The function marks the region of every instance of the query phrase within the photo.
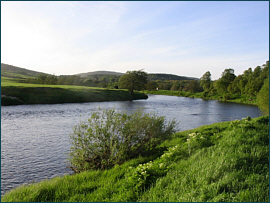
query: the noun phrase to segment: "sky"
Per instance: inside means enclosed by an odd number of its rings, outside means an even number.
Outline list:
[[[1,1],[1,62],[19,67],[56,75],[69,75],[97,71],[114,71],[123,73],[134,70],[143,70],[148,73],[163,73],[200,78],[205,72],[210,71],[213,80],[220,78],[223,71],[228,68],[234,69],[237,76],[250,67],[253,69],[266,63],[269,58],[269,1],[95,1]]]

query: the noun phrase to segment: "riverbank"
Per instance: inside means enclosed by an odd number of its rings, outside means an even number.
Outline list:
[[[12,86],[6,86],[1,85],[1,106],[17,105],[28,104],[50,104],[73,103],[93,102],[114,101],[127,101],[141,99],[148,99],[147,95],[139,92],[134,92],[133,96],[126,90],[110,89],[100,88],[96,88],[80,86],[54,85],[40,85],[17,83],[13,83]]]
[[[7,193],[0,200],[6,202],[13,201],[20,202],[24,201],[31,202],[35,202],[44,201],[48,202],[61,201],[59,202],[68,201],[74,202],[81,201],[87,202],[104,201],[118,201],[134,202],[138,201],[149,202],[177,202],[186,201],[200,202],[213,201],[218,202],[222,201],[229,202],[269,202],[269,115],[256,118],[247,118],[240,120],[219,123],[208,125],[174,134],[172,139],[166,141],[160,145],[158,150],[150,156],[137,158],[124,163],[109,170],[99,171],[89,171],[73,175],[68,175],[61,177],[57,177],[51,180],[47,180],[27,186],[22,186]]]
[[[163,90],[161,90],[155,91],[157,90],[151,91],[145,90],[140,92],[147,94],[163,95],[176,96],[182,97],[199,98],[207,100],[217,100],[226,102],[230,102],[244,104],[253,105],[257,106],[256,99],[256,97],[251,98],[241,97],[237,96],[239,95],[231,95],[226,98],[222,97],[219,95],[211,95],[207,93],[202,92],[198,92],[194,93],[181,91]]]

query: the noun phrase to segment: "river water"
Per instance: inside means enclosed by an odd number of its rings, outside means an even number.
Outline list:
[[[203,125],[232,120],[241,119],[248,116],[253,117],[259,117],[261,113],[258,108],[254,106],[231,103],[220,102],[215,100],[206,100],[173,96],[149,95],[148,100],[105,102],[100,102],[69,104],[37,105],[31,105],[5,106],[1,107],[1,195],[11,189],[20,185],[64,175],[73,173],[68,167],[67,159],[70,146],[69,139],[69,134],[71,134],[74,126],[90,117],[92,111],[97,109],[114,108],[121,111],[132,111],[137,109],[141,109],[148,113],[154,112],[160,116],[166,116],[167,121],[174,118],[179,122],[178,129],[180,131],[195,128]]]

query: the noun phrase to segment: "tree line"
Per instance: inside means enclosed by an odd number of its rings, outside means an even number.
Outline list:
[[[113,88],[117,86],[120,88],[122,83],[120,81],[121,76],[117,75],[94,75],[85,77],[81,77],[76,75],[62,75],[58,76],[46,74],[41,74],[36,78],[29,78],[24,81],[27,83],[37,84],[60,85],[74,85],[94,87],[109,88]],[[156,90],[157,88],[161,90],[171,90],[190,91],[194,92],[204,90],[200,86],[197,80],[192,79],[187,77],[176,76],[168,74],[147,74],[146,83],[143,89],[148,90]],[[125,75],[133,71],[128,71]]]
[[[58,76],[45,74],[41,74],[38,78],[30,78],[25,81],[31,83],[58,85],[77,85],[95,87],[128,89],[131,94],[136,90],[147,90],[151,91],[156,90],[168,90],[193,93],[201,93],[201,98],[208,98],[217,97],[224,100],[232,100],[238,98],[242,98],[245,100],[256,100],[263,86],[267,87],[267,82],[269,85],[269,61],[266,61],[266,63],[253,69],[249,68],[243,72],[243,74],[236,76],[234,73],[234,69],[230,68],[224,70],[218,80],[212,80],[210,71],[207,71],[199,80],[186,77],[178,78],[178,80],[168,80],[172,78],[177,79],[172,75],[158,74],[161,78],[156,77],[141,70],[137,71],[128,71],[121,76],[117,75],[95,75],[85,78],[75,75],[68,76],[64,75]]]
[[[75,75],[62,75],[58,76],[46,74],[41,74],[36,78],[29,78],[24,82],[29,83],[41,84],[60,85],[77,85],[95,87],[112,88],[116,86],[127,86],[123,83],[129,83],[129,79],[130,77],[134,79],[134,73],[141,76],[137,79],[140,80],[140,90],[168,90],[190,92],[194,93],[197,92],[203,92],[211,94],[209,95],[217,94],[226,97],[233,94],[240,95],[256,96],[264,83],[264,80],[269,77],[269,60],[263,66],[257,66],[253,71],[251,67],[245,70],[243,74],[236,76],[233,69],[225,69],[218,80],[212,81],[210,71],[208,71],[198,80],[194,79],[192,80],[185,77],[180,77],[177,80],[169,74],[166,76],[166,74],[156,74],[161,75],[164,80],[156,79],[157,77],[152,74],[148,74],[141,70],[139,71],[127,71],[123,76],[115,75],[96,75],[85,78]],[[173,80],[166,79],[168,78],[174,78]]]
[[[134,90],[157,90],[162,89],[183,92],[200,93],[199,97],[204,98],[216,98],[224,100],[232,100],[239,99],[243,102],[255,100],[257,104],[264,112],[269,113],[269,61],[265,62],[267,63],[260,66],[258,66],[253,70],[249,68],[243,72],[243,74],[236,76],[234,73],[234,69],[230,68],[223,71],[220,78],[218,80],[212,81],[210,71],[208,71],[198,80],[164,81],[159,80],[153,81],[149,81],[146,73],[141,70],[139,71],[129,71],[125,74],[119,79],[119,84],[121,88],[125,88],[129,90],[132,95]]]
[[[113,88],[117,83],[120,77],[121,76],[113,75],[101,75],[89,76],[86,78],[81,77],[76,75],[62,75],[58,76],[46,74],[41,74],[36,78],[29,78],[24,81],[27,83],[41,84],[58,85],[74,85],[83,86],[96,87],[109,88]]]

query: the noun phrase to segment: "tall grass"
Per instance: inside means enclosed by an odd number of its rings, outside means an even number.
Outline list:
[[[169,172],[166,177],[159,179],[154,187],[140,196],[140,201],[165,201],[169,202],[190,201],[203,202],[207,201],[222,202],[269,202],[269,134],[268,121],[265,120],[266,116],[252,122],[246,121],[236,122],[235,126],[230,127],[216,136],[221,137],[219,141],[211,147],[198,149],[189,159],[181,161],[174,165],[174,169]]]

